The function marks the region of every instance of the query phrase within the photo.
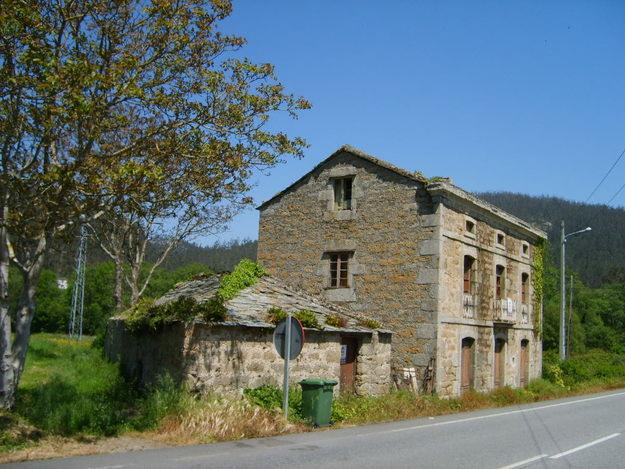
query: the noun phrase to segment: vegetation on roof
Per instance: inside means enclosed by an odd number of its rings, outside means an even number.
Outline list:
[[[317,318],[316,314],[312,311],[305,309],[292,313],[292,316],[300,321],[303,327],[318,329],[323,329]],[[267,310],[265,319],[268,323],[277,324],[286,318],[288,313],[282,309],[277,307],[272,307]]]
[[[253,285],[262,277],[267,273],[260,264],[249,259],[242,259],[235,267],[231,273],[224,275],[221,280],[219,289],[217,294],[225,301],[232,299],[242,290]]]
[[[175,300],[163,304],[155,305],[152,299],[142,299],[124,314],[125,325],[131,332],[148,331],[155,331],[165,326],[178,322],[188,323],[197,318],[209,322],[221,322],[227,319],[227,311],[222,300],[217,296],[205,302],[199,303],[193,298],[188,296],[181,296]]]
[[[347,325],[347,319],[344,317],[337,314],[332,314],[327,316],[325,321],[328,326],[339,328],[345,328]]]

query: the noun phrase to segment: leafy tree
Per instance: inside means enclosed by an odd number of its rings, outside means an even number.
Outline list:
[[[33,332],[59,332],[66,331],[70,306],[69,297],[68,293],[72,290],[63,290],[58,288],[57,277],[55,273],[44,268],[40,276],[35,297],[35,302],[36,314],[33,319],[32,328]]]
[[[11,407],[23,368],[35,307],[35,297],[46,254],[53,240],[63,236],[69,239],[83,214],[88,222],[103,216],[133,214],[144,218],[154,206],[162,210],[157,217],[164,224],[181,215],[189,220],[204,216],[204,204],[250,204],[245,195],[253,169],[273,167],[283,155],[301,156],[305,141],[266,129],[270,116],[276,112],[296,113],[309,107],[309,102],[285,93],[270,64],[254,64],[237,53],[246,42],[241,37],[222,34],[219,23],[232,12],[229,0],[124,0],[113,2],[98,0],[41,2],[28,0],[18,2],[4,2],[0,14],[0,250],[0,407]],[[23,281],[13,330],[8,312],[9,262],[19,269]],[[192,185],[179,193],[181,198],[190,197],[198,210],[185,211],[187,205],[173,197],[186,181]]]

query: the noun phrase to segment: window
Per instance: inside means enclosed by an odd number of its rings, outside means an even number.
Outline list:
[[[505,293],[505,267],[501,265],[496,265],[496,290],[495,292],[496,296],[497,301],[501,299]]]
[[[468,220],[468,218],[465,223],[465,228],[467,232],[471,234],[475,234],[475,224],[472,220]]]
[[[529,255],[529,245],[526,243],[522,243],[522,250],[521,252],[523,256],[528,257]]]
[[[503,248],[505,244],[505,235],[502,233],[497,233],[496,236],[496,243],[498,247],[502,247]]]
[[[335,210],[352,210],[352,193],[353,177],[347,177],[345,178],[338,178],[333,180],[334,198],[334,204]]]
[[[472,287],[474,281],[475,272],[474,274],[475,259],[473,257],[466,255],[464,258],[464,271],[463,292],[466,294],[473,294]]]
[[[529,274],[527,273],[522,273],[521,280],[521,300],[522,304],[527,304],[528,300],[529,284]]]
[[[333,288],[349,288],[348,275],[348,267],[349,253],[344,252],[342,253],[332,253],[330,256],[330,286]]]

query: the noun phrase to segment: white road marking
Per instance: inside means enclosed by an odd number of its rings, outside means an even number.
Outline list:
[[[516,414],[535,411],[544,409],[570,405],[597,400],[621,396],[625,395],[625,392],[620,392],[607,395],[599,396],[552,404],[529,408],[491,414],[461,419],[457,419],[440,422],[390,430],[386,432],[379,432],[382,433],[391,433],[414,430],[438,426],[442,426],[465,422],[481,420]]]
[[[620,433],[615,433],[599,439],[598,439],[577,447],[571,449],[564,452],[562,452],[550,457],[550,459],[558,459],[562,457],[584,449],[603,442],[616,437],[620,435]]]
[[[511,469],[521,467],[526,465],[530,463],[544,458],[548,456],[547,454],[543,454],[530,458],[508,465],[502,467],[499,469]]]

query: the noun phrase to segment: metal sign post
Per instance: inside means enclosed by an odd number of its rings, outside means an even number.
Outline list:
[[[289,365],[291,350],[291,314],[289,313],[286,319],[285,344],[284,371],[283,394],[283,411],[285,418],[288,418],[288,408],[289,386]]]
[[[288,417],[289,377],[289,368],[290,360],[297,358],[302,350],[305,339],[304,330],[300,322],[297,318],[293,319],[291,314],[287,314],[287,318],[277,325],[273,335],[273,341],[278,353],[284,360],[283,402],[283,410],[285,417]]]

